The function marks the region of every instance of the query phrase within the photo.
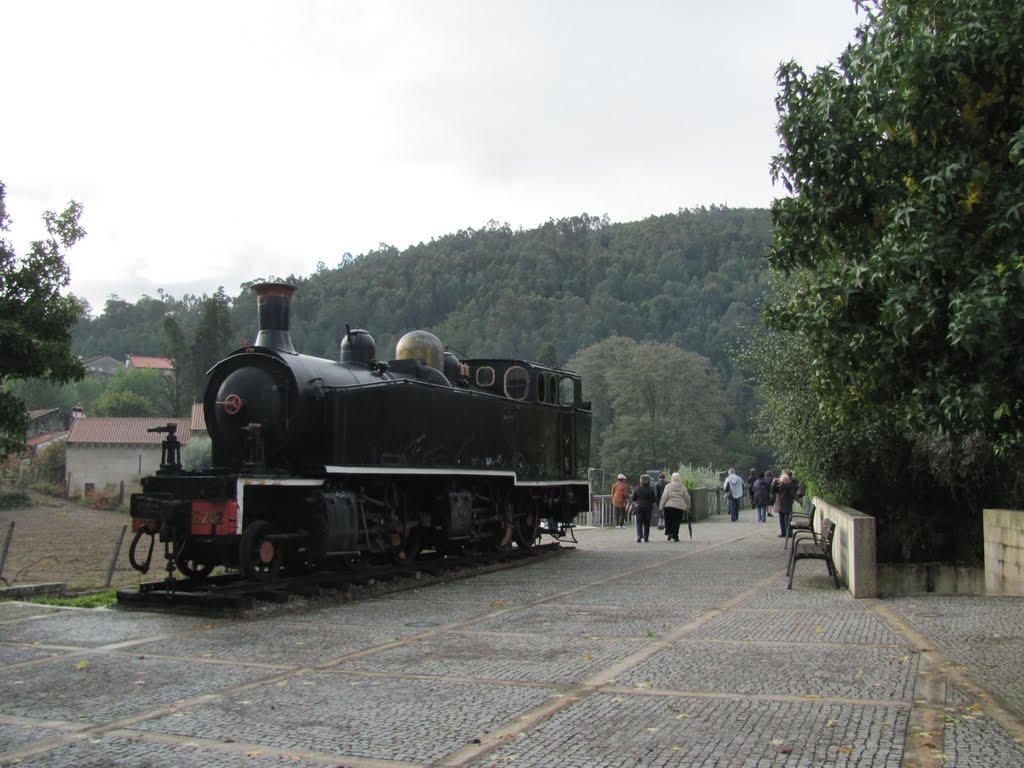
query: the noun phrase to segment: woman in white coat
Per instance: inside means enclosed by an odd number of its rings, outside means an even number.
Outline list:
[[[679,473],[672,473],[671,480],[664,488],[659,505],[664,514],[665,526],[665,532],[669,541],[679,541],[679,529],[684,515],[689,513],[691,502],[689,492],[682,482]]]

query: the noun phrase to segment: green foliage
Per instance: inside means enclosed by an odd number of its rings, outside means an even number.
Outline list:
[[[131,490],[126,487],[122,495],[121,487],[113,484],[107,484],[101,489],[90,492],[77,499],[78,504],[88,509],[114,511],[126,506],[125,502],[130,498]]]
[[[62,295],[61,290],[69,285],[70,277],[64,258],[65,252],[86,234],[79,224],[82,206],[72,200],[63,213],[46,212],[43,216],[49,239],[31,242],[27,256],[18,259],[10,241],[0,236],[0,458],[24,446],[26,420],[25,405],[5,386],[10,380],[36,378],[49,382],[62,383],[83,378],[84,369],[80,361],[71,354],[71,330],[84,312],[84,305],[72,295]],[[0,233],[9,232],[10,222],[6,209],[6,188],[0,181]]]
[[[541,365],[553,368],[559,368],[560,364],[555,345],[551,342],[545,342],[538,351],[535,360]]]
[[[927,452],[929,444],[960,454],[962,471],[974,474],[996,453],[1014,452],[1024,446],[1024,404],[1020,384],[1024,377],[1024,228],[1024,5],[1007,0],[923,0],[901,3],[867,2],[868,20],[835,66],[808,75],[792,62],[779,68],[779,130],[785,149],[774,161],[773,172],[793,194],[773,205],[774,239],[768,258],[772,268],[786,275],[790,287],[767,308],[765,318],[770,328],[802,336],[810,385],[825,420],[841,430],[879,423],[927,439],[916,444]]]
[[[192,437],[184,446],[182,450],[182,464],[184,468],[190,470],[208,468],[212,465],[212,440],[208,437]]]
[[[1010,0],[923,0],[888,2],[860,2],[867,16],[854,42],[833,65],[808,74],[793,62],[779,67],[779,131],[784,150],[773,162],[773,174],[791,194],[772,205],[773,241],[769,251],[772,297],[763,315],[770,332],[751,340],[743,356],[765,407],[758,420],[765,440],[819,491],[873,513],[878,518],[880,559],[958,559],[978,556],[981,505],[1024,502],[1020,456],[1024,453],[1024,354],[1024,265],[1021,220],[1024,198],[1024,5]]]
[[[52,443],[44,448],[33,460],[33,473],[35,482],[44,481],[52,485],[63,485],[66,463],[66,454],[67,446],[65,441],[61,440]]]
[[[26,493],[16,489],[12,490],[2,489],[0,492],[0,509],[20,509],[31,505],[31,497]]]
[[[665,466],[695,459],[717,458],[720,451],[718,445],[724,429],[726,408],[718,372],[707,359],[665,343],[640,343],[624,337],[612,337],[581,351],[567,366],[584,374],[584,397],[594,401],[595,420],[601,424],[603,436],[595,465],[611,467],[634,476],[648,467]]]
[[[46,605],[83,608],[97,608],[108,607],[117,603],[117,588],[111,588],[101,592],[86,594],[70,597],[55,598],[51,597],[40,597],[18,598],[22,601]]]
[[[689,464],[685,464],[679,466],[675,471],[679,473],[683,483],[691,492],[696,488],[717,488],[720,484],[720,471],[711,465],[703,466],[696,466]]]
[[[156,407],[153,402],[138,393],[130,391],[120,391],[112,392],[108,391],[96,401],[94,408],[94,415],[106,417],[144,417],[155,416]]]
[[[299,287],[292,305],[291,331],[297,350],[336,360],[340,335],[345,323],[368,330],[376,340],[378,358],[389,360],[398,339],[411,329],[428,329],[460,356],[513,357],[560,363],[611,336],[663,343],[707,358],[718,372],[727,402],[720,445],[734,456],[750,455],[744,436],[751,399],[729,351],[743,326],[758,323],[765,278],[763,255],[770,239],[769,216],[766,210],[711,207],[620,224],[586,214],[550,221],[534,230],[518,231],[492,221],[481,229],[460,231],[402,251],[387,245],[359,256],[345,255],[334,269],[326,266],[312,275],[283,277]],[[213,297],[175,299],[161,292],[159,301],[145,297],[140,308],[112,298],[104,315],[82,322],[76,330],[76,350],[83,355],[133,353],[171,356],[175,361],[199,345],[213,352],[193,358],[191,397],[198,397],[208,365],[238,345],[238,336],[254,340],[257,330],[256,300],[247,285],[231,300],[221,290]],[[597,414],[593,445],[600,447],[612,418],[605,393],[590,387]],[[166,317],[176,322],[180,334],[165,331]],[[674,455],[674,449],[664,457],[676,461],[698,453]]]
[[[121,369],[112,377],[104,392],[93,404],[92,414],[98,416],[117,416],[152,417],[166,415],[161,406],[163,395],[161,376],[152,369]]]
[[[198,379],[194,370],[194,356],[185,342],[184,334],[176,318],[172,315],[165,315],[163,322],[165,337],[164,355],[174,364],[175,373],[174,377],[166,377],[162,383],[164,400],[170,414],[177,417],[184,416],[193,402],[201,398],[202,394],[197,388]]]
[[[200,305],[200,314],[191,351],[192,355],[193,394],[202,392],[205,381],[205,373],[234,347],[235,336],[231,318],[231,303],[224,291],[220,286],[213,296],[204,298]]]

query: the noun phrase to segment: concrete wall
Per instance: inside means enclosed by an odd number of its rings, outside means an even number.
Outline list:
[[[977,565],[938,562],[926,563],[880,563],[878,569],[878,589],[881,594],[911,594],[924,593],[945,595],[962,594],[985,594],[985,576],[983,568]]]
[[[1001,595],[1024,596],[1024,573],[1021,566],[1024,561],[1024,511],[1016,510],[984,509],[983,514],[984,531],[985,593],[992,595]]]
[[[101,491],[108,485],[118,488],[121,482],[125,483],[127,493],[131,486],[138,484],[142,476],[154,473],[159,468],[161,456],[161,445],[135,446],[94,446],[68,444],[66,458],[66,482],[68,495],[83,495],[86,483],[91,483],[96,491]]]
[[[837,524],[833,546],[833,561],[838,571],[841,583],[845,584],[855,598],[873,598],[878,596],[876,531],[874,518],[849,507],[829,503],[816,496],[813,501],[816,508],[815,530],[821,530],[821,522],[825,517]]]

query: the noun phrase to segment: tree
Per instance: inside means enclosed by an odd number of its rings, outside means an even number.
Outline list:
[[[46,212],[43,217],[49,238],[30,243],[27,257],[19,259],[7,237],[0,237],[0,458],[20,450],[25,442],[26,412],[23,402],[3,386],[6,382],[17,379],[36,378],[55,383],[64,383],[81,379],[85,373],[83,365],[71,352],[71,330],[85,312],[85,305],[73,295],[60,293],[70,283],[70,273],[64,258],[67,251],[87,233],[78,225],[83,206],[72,200],[62,213]],[[9,232],[10,220],[6,211],[6,188],[0,181],[0,232]]]
[[[726,406],[718,373],[706,358],[664,343],[640,343],[624,337],[613,337],[583,351],[568,364],[573,370],[586,371],[584,382],[585,396],[593,400],[595,420],[602,428],[599,434],[600,461],[603,465],[635,473],[646,468],[677,466],[683,463],[705,463],[720,460]]]
[[[153,369],[120,369],[111,379],[105,391],[95,402],[92,409],[94,416],[118,416],[157,417],[166,415],[161,403],[164,395],[162,380],[164,378]]]
[[[174,364],[174,375],[163,379],[162,384],[164,400],[173,416],[178,417],[184,416],[186,409],[191,406],[198,394],[194,388],[196,378],[193,372],[193,357],[185,341],[184,335],[176,319],[171,315],[166,315],[163,320],[165,336],[165,355]]]
[[[552,342],[548,341],[541,345],[538,351],[536,361],[541,365],[553,368],[558,368],[560,364],[555,345]]]
[[[127,390],[109,391],[103,394],[96,402],[94,406],[94,415],[110,417],[151,417],[156,415],[153,403],[139,393]]]
[[[192,349],[192,360],[193,394],[204,390],[206,372],[231,349],[235,335],[232,328],[230,308],[230,302],[221,285],[212,297],[204,297],[200,306],[200,316]]]
[[[825,421],[834,428],[857,431],[886,424],[895,436],[905,436],[938,482],[955,487],[966,478],[990,475],[993,457],[1011,463],[1024,447],[1024,106],[1024,7],[1016,0],[873,0],[859,4],[868,17],[836,65],[809,75],[793,62],[779,67],[779,132],[785,149],[773,162],[773,175],[793,194],[773,204],[774,237],[768,256],[770,267],[786,279],[764,316],[769,328],[802,336],[810,385]]]

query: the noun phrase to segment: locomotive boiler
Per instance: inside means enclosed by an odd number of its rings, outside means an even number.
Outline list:
[[[290,304],[295,287],[277,282],[255,285],[260,329],[254,343],[230,354],[209,370],[202,408],[212,445],[212,468],[183,470],[173,425],[167,428],[160,471],[142,479],[142,492],[131,496],[133,537],[129,560],[138,571],[149,571],[157,541],[162,545],[168,578],[177,570],[199,580],[219,565],[261,580],[286,571],[331,567],[363,559],[414,560],[421,551],[449,552],[475,548],[532,547],[541,530],[560,534],[589,503],[587,475],[590,435],[590,404],[583,401],[579,375],[515,359],[459,359],[429,332],[413,331],[398,341],[394,360],[379,361],[371,334],[346,326],[337,361],[296,353],[289,332]]]

